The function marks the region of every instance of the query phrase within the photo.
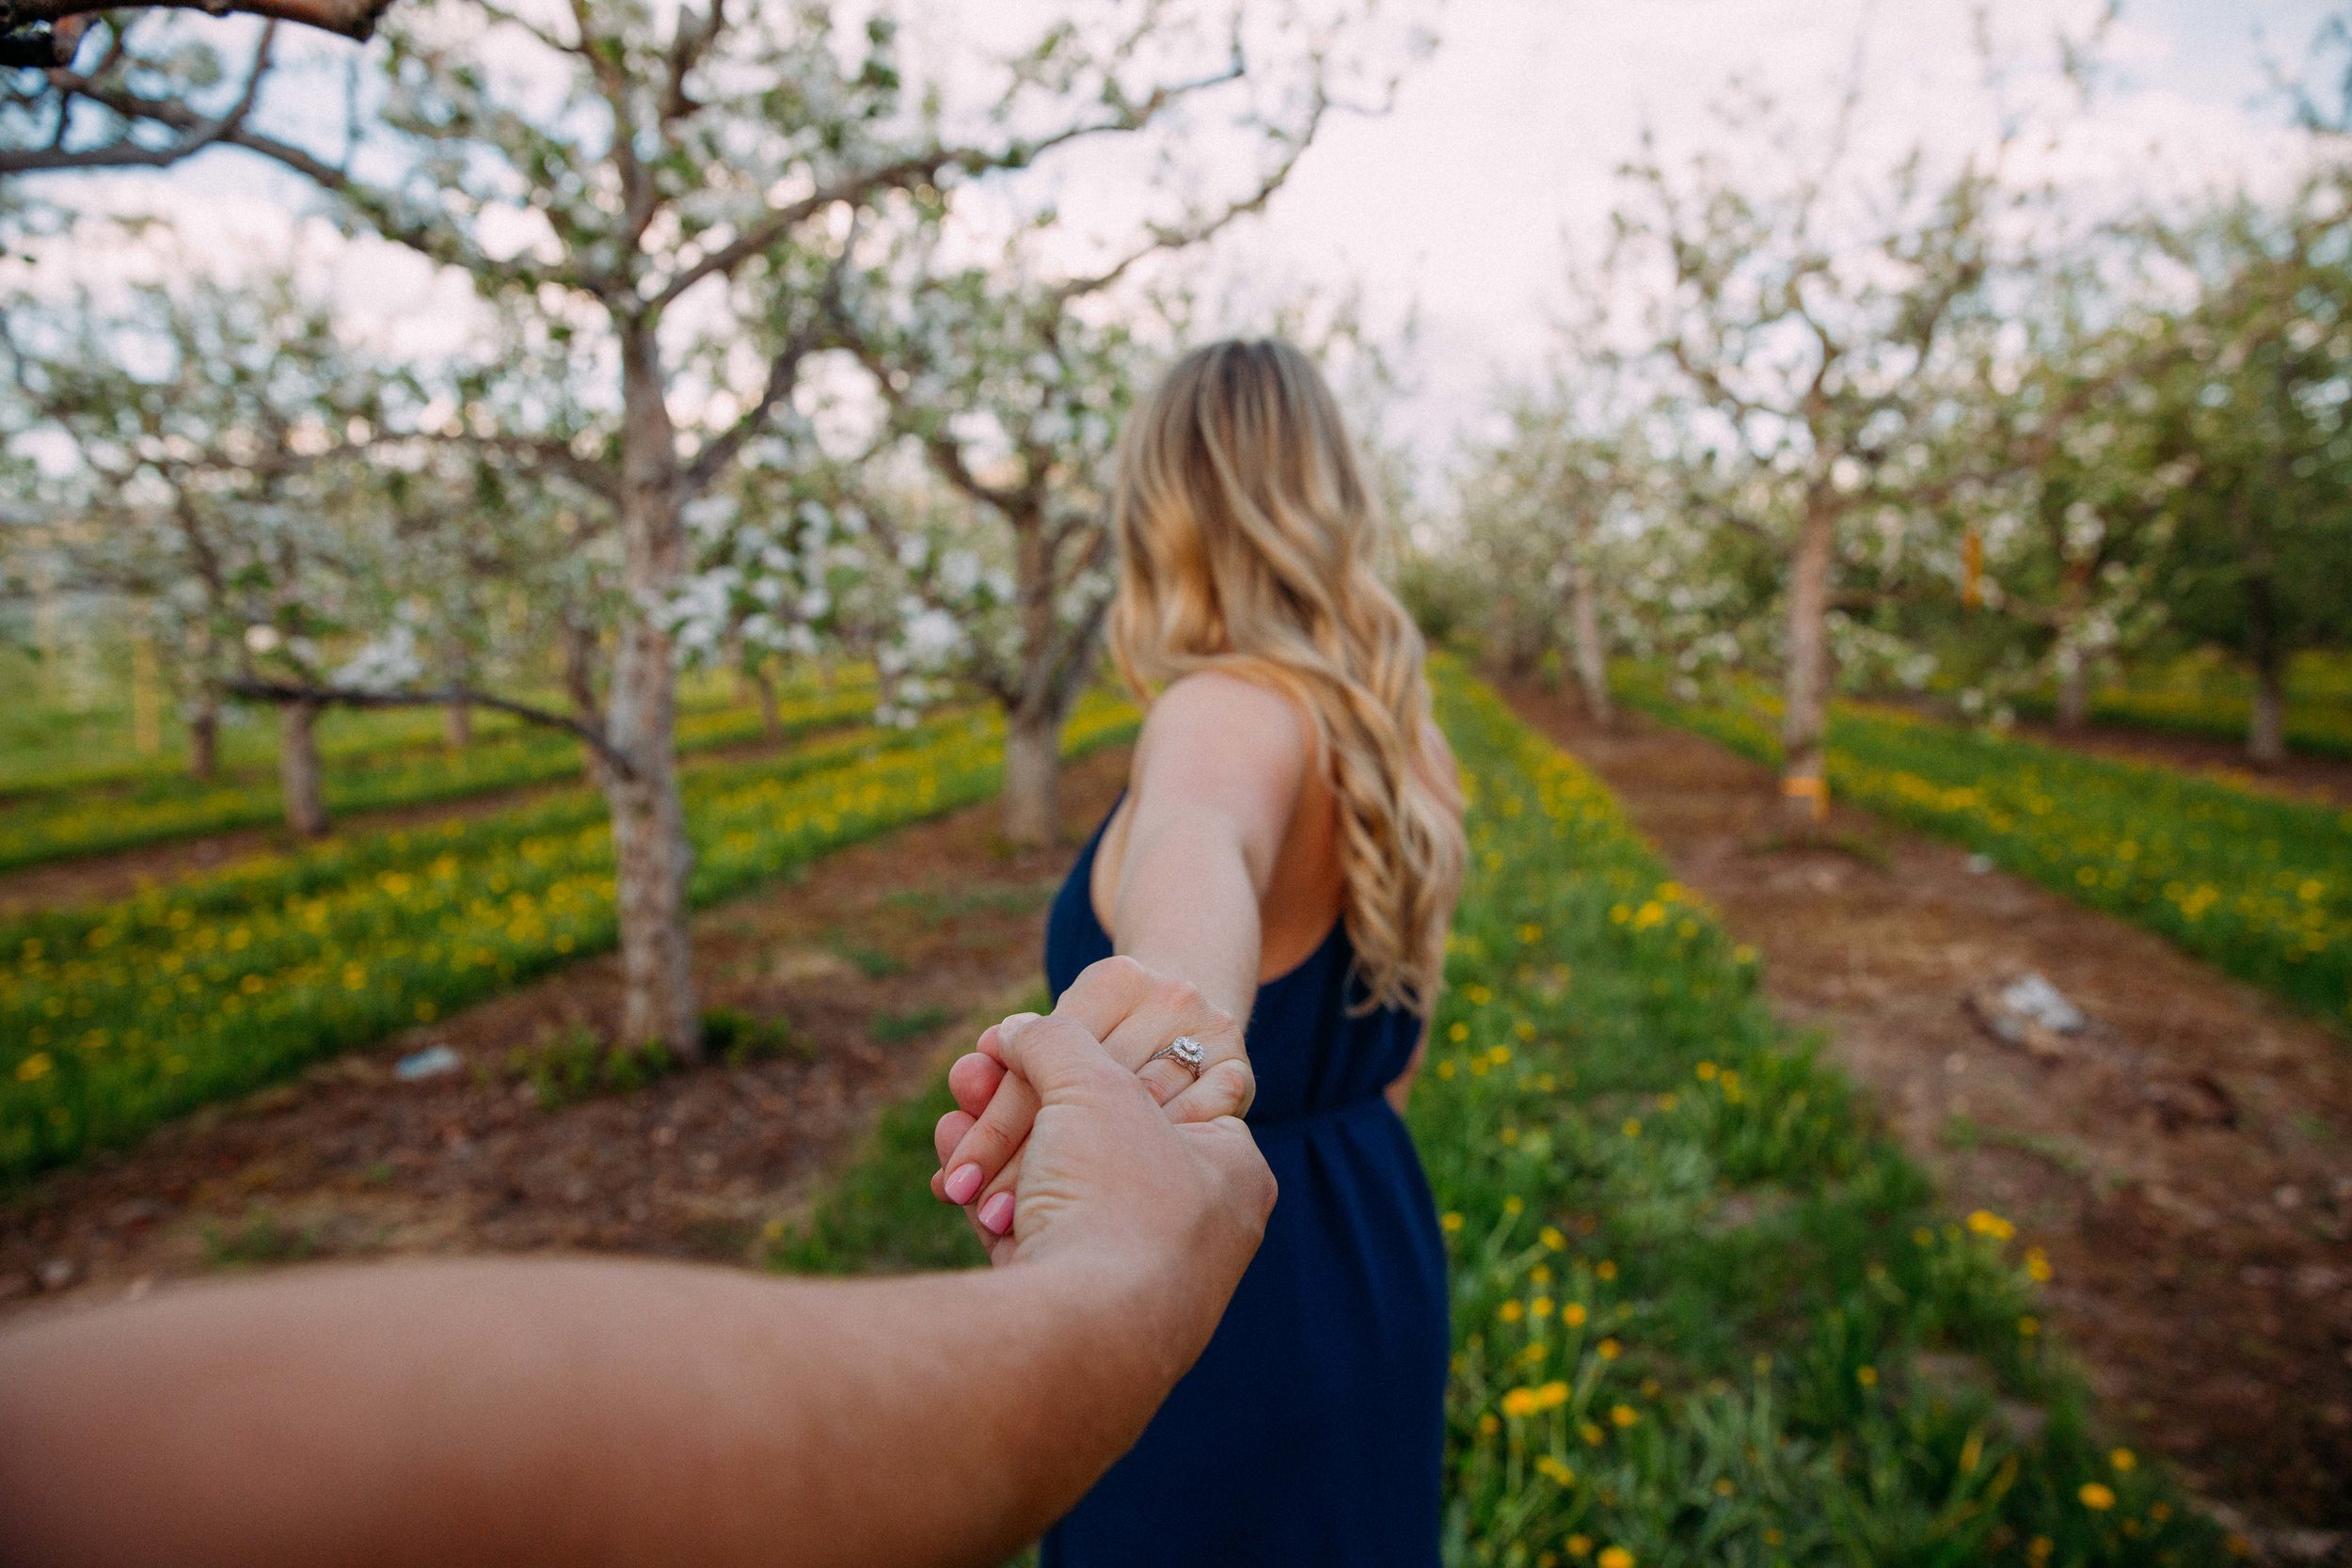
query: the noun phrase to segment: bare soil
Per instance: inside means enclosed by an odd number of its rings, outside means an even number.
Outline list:
[[[1997,871],[1977,872],[1964,851],[1899,832],[1844,805],[1809,845],[1787,840],[1772,775],[1700,738],[1630,715],[1603,734],[1569,697],[1525,687],[1511,694],[1521,714],[1572,751],[1613,789],[1679,878],[1717,904],[1731,932],[1762,951],[1770,1002],[1789,1023],[1820,1030],[1833,1057],[1866,1087],[1882,1120],[1933,1174],[1954,1211],[1986,1208],[2010,1218],[2053,1264],[2046,1312],[2081,1362],[2118,1439],[2167,1455],[2216,1512],[2280,1560],[2352,1560],[2352,1042],[2138,929]],[[1979,1019],[1968,998],[2032,972],[2044,975],[2090,1018],[2085,1032],[2005,1045]]]
[[[694,946],[703,1003],[786,1022],[796,1050],[745,1066],[705,1065],[635,1089],[545,1110],[507,1068],[511,1053],[581,1028],[596,1031],[617,1012],[617,964],[598,958],[373,1049],[319,1064],[293,1082],[160,1129],[137,1148],[46,1177],[0,1212],[0,1315],[147,1291],[231,1266],[385,1254],[582,1250],[752,1261],[806,1200],[812,1185],[887,1105],[913,1092],[943,1056],[1038,986],[1042,911],[1069,861],[1069,848],[1008,852],[993,800],[821,859],[803,875],[698,916]],[[1075,839],[1107,808],[1124,776],[1125,753],[1112,750],[1073,766],[1064,777],[1065,838]],[[394,1076],[401,1058],[435,1044],[456,1052],[462,1069],[411,1084]]]

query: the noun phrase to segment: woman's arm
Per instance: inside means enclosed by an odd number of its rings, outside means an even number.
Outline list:
[[[1228,1074],[1247,1068],[1243,1039],[1262,959],[1260,910],[1307,775],[1311,751],[1307,721],[1283,696],[1252,683],[1211,672],[1180,681],[1154,702],[1138,740],[1122,820],[1113,918],[1117,953],[1155,984],[1158,1005],[1135,1007],[1115,1029],[1098,1032],[1108,1053],[1140,1072],[1147,1086],[1179,1121],[1247,1110]],[[992,1030],[951,1074],[961,1102],[984,1105],[977,1116],[960,1108],[943,1117],[934,1134],[944,1158],[932,1183],[935,1196],[966,1207],[984,1235],[1005,1235],[1036,1099],[1018,1079],[993,1068]],[[1180,1063],[1148,1060],[1181,1032],[1201,1042],[1211,1064],[1198,1083]],[[1057,1011],[1080,1005],[1075,987]]]
[[[1261,968],[1261,909],[1305,783],[1311,750],[1305,721],[1286,697],[1238,677],[1211,673],[1178,682],[1153,705],[1136,752],[1111,921],[1118,950],[1155,973],[1187,981],[1246,1031]]]

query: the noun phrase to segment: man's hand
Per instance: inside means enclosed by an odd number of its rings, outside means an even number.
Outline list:
[[[1114,1061],[1132,1071],[1171,1121],[1192,1124],[1245,1115],[1254,1098],[1254,1080],[1236,1022],[1188,983],[1157,974],[1123,956],[1104,959],[1084,971],[1058,1001],[1054,1018],[1077,1022]],[[984,1242],[992,1244],[1013,1227],[1025,1161],[1024,1148],[1041,1101],[1037,1086],[1009,1067],[1004,1043],[1009,1034],[1025,1029],[1038,1015],[1019,1013],[982,1034],[978,1050],[958,1060],[949,1070],[949,1085],[959,1108],[942,1117],[934,1132],[941,1166],[931,1182],[935,1196],[966,1207]],[[1179,1035],[1200,1041],[1207,1060],[1197,1083],[1189,1069],[1172,1059],[1149,1060]]]

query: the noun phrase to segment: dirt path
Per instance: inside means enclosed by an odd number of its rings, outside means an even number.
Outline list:
[[[1889,830],[1864,812],[1838,808],[1830,833],[1851,848],[1776,848],[1778,800],[1770,775],[1710,743],[1632,716],[1621,735],[1597,734],[1568,698],[1522,689],[1516,705],[1607,781],[1681,879],[1716,902],[1731,930],[1764,952],[1767,992],[1783,1018],[1824,1031],[1831,1050],[1960,1212],[1982,1207],[2010,1218],[2053,1264],[2047,1307],[2084,1362],[2108,1418],[2137,1445],[2170,1455],[2196,1488],[2280,1559],[2316,1560],[2352,1548],[2339,1533],[2352,1524],[2352,1044],[2134,927],[1998,872],[1976,873],[1964,851]],[[1970,990],[2031,972],[2042,974],[2090,1016],[2088,1032],[2028,1050],[1999,1043],[1963,1003]]]
[[[1068,862],[1069,848],[1012,856],[999,847],[993,801],[823,859],[802,877],[698,917],[695,955],[704,1002],[786,1022],[798,1051],[741,1068],[710,1067],[548,1111],[499,1068],[515,1049],[612,1018],[617,1006],[616,964],[601,958],[366,1052],[321,1063],[296,1081],[161,1129],[135,1149],[52,1175],[0,1212],[0,1314],[147,1290],[223,1267],[315,1257],[580,1249],[747,1260],[881,1108],[911,1092],[947,1045],[1037,986],[1042,910]],[[1108,805],[1124,774],[1125,752],[1114,750],[1076,765],[1064,782],[1067,836],[1074,841]],[[395,1080],[394,1063],[433,1043],[457,1052],[464,1069],[414,1084]]]

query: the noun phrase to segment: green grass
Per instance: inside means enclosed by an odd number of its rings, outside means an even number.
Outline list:
[[[284,809],[275,774],[249,771],[203,785],[178,775],[143,774],[109,784],[90,782],[43,788],[0,804],[0,871],[55,860],[277,823]],[[346,815],[438,803],[489,793],[576,780],[581,773],[580,746],[568,736],[538,727],[508,727],[455,752],[378,733],[376,743],[324,757],[326,800],[331,815]],[[856,723],[872,712],[872,688],[847,685],[837,692],[807,695],[784,706],[785,728],[792,735]],[[687,754],[758,740],[764,732],[755,713],[717,707],[686,714],[678,723],[678,748]]]
[[[99,907],[45,912],[0,926],[0,1179],[20,1177],[99,1145],[121,1144],[168,1115],[269,1082],[326,1053],[370,1042],[610,946],[614,939],[611,842],[599,799],[577,788],[509,811],[425,829],[359,835],[314,850],[260,861]],[[961,714],[906,732],[862,732],[776,758],[705,763],[689,771],[683,786],[697,862],[689,892],[700,906],[894,827],[989,798],[1001,779],[1001,727],[993,716]],[[1073,754],[1125,738],[1136,721],[1123,703],[1089,697],[1065,734]]]
[[[903,1012],[877,1011],[868,1022],[868,1032],[876,1040],[888,1044],[902,1044],[935,1031],[946,1022],[952,1015],[946,1007],[935,1005],[919,1007]]]
[[[2352,1025],[2352,813],[2270,796],[2168,768],[2117,761],[1858,704],[1838,704],[1830,717],[1829,771],[1832,793],[1921,830],[1956,841],[2067,896],[2142,924],[2225,971],[2259,985],[2344,1028]],[[1652,673],[1632,670],[1619,683],[1624,701],[1771,766],[1780,759],[1772,702],[1750,686],[1724,686],[1694,702],[1677,701]]]
[[[2252,689],[2250,678],[2232,662],[2210,656],[2191,655],[2156,668],[2137,671],[2093,692],[2090,717],[2101,723],[2244,744],[2248,735]],[[2306,653],[2293,661],[2288,672],[2285,736],[2290,751],[2312,756],[2352,759],[2352,657]],[[2013,705],[2029,718],[2047,719],[2056,713],[2055,698],[2048,692],[2029,694]]]
[[[1446,1559],[1453,1565],[2147,1563],[2218,1560],[2223,1544],[2157,1470],[2095,1439],[2077,1385],[2042,1330],[2010,1223],[1987,1212],[1947,1221],[1919,1170],[1876,1131],[1844,1078],[1774,1026],[1756,995],[1755,956],[1734,945],[1701,902],[1671,881],[1599,784],[1513,720],[1493,694],[1447,673],[1440,712],[1470,786],[1472,865],[1448,961],[1449,984],[1410,1117],[1450,1238],[1456,1349],[1448,1414]],[[977,1258],[956,1213],[930,1198],[930,1123],[949,1103],[940,1085],[896,1110],[773,1260],[809,1270],[957,1266]]]

